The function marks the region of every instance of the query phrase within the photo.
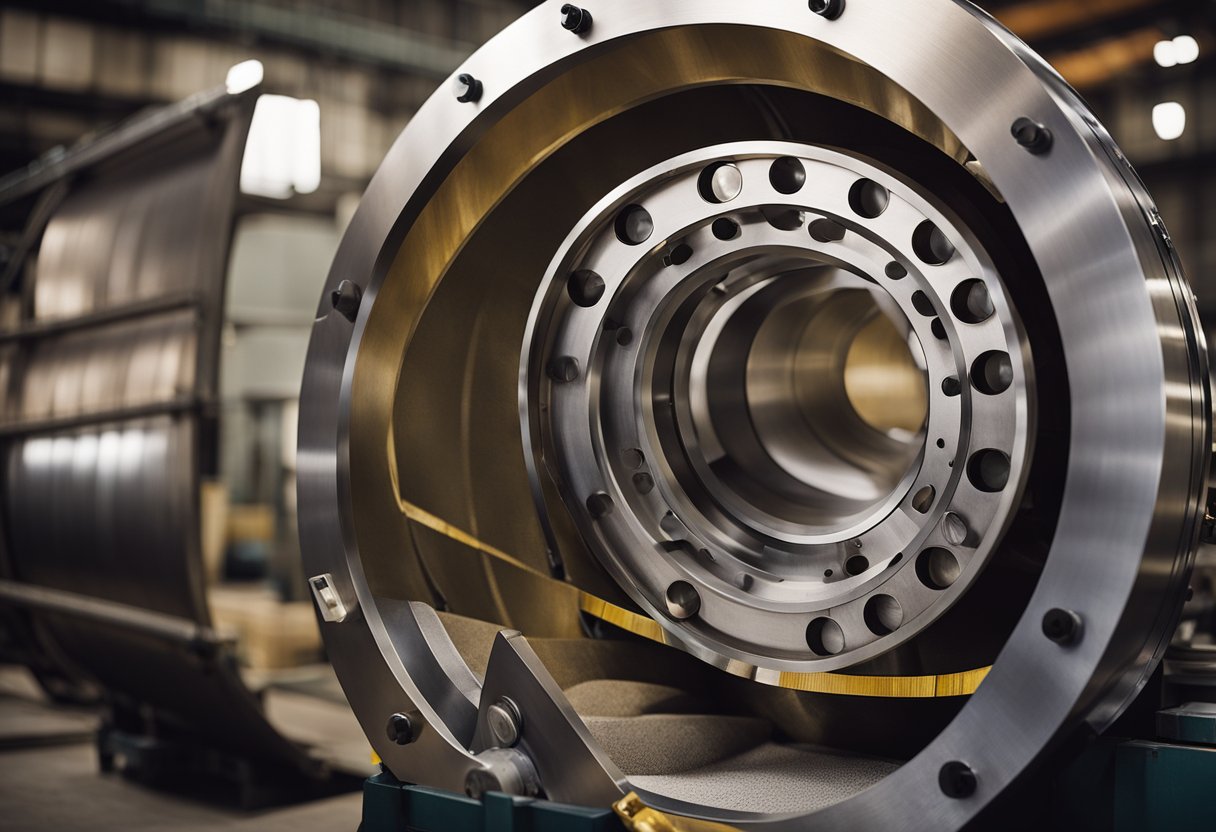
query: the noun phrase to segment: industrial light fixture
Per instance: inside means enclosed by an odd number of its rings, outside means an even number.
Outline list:
[[[1192,63],[1198,59],[1200,52],[1198,41],[1191,35],[1181,35],[1172,39],[1159,41],[1154,47],[1154,59],[1163,69]]]
[[[1183,105],[1177,102],[1164,102],[1155,106],[1153,110],[1152,119],[1154,129],[1159,138],[1165,141],[1172,141],[1181,137],[1185,131],[1187,120],[1187,114]]]
[[[244,194],[280,199],[316,191],[321,179],[319,106],[315,100],[302,100],[280,95],[263,95],[257,101],[242,164],[240,187]]]
[[[262,83],[264,76],[264,66],[259,60],[247,60],[230,67],[226,77],[226,88],[228,93],[234,95],[244,92]]]

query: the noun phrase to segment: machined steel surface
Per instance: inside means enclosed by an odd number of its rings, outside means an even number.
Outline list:
[[[1211,411],[1206,360],[1191,294],[1154,205],[1108,135],[1056,73],[985,15],[964,2],[854,0],[833,20],[778,0],[649,3],[624,0],[591,11],[595,23],[578,37],[560,26],[560,3],[543,3],[459,68],[484,83],[477,103],[440,92],[417,114],[375,177],[336,257],[310,347],[300,426],[301,537],[309,575],[326,575],[350,616],[322,627],[341,680],[376,750],[398,778],[461,791],[473,770],[483,710],[505,695],[522,706],[524,746],[535,724],[523,699],[545,690],[562,742],[529,750],[547,797],[598,805],[606,777],[658,810],[753,828],[959,829],[1082,725],[1102,731],[1153,672],[1177,619],[1191,564],[1210,459]],[[776,815],[744,810],[725,793],[712,804],[646,791],[597,762],[606,756],[542,668],[516,661],[512,676],[486,670],[487,702],[466,658],[434,623],[428,604],[546,639],[583,637],[572,587],[653,617],[667,641],[738,675],[847,667],[877,677],[993,666],[981,686],[892,772],[871,786]],[[901,403],[848,388],[852,345],[859,356],[883,352]],[[753,357],[823,359],[835,369],[800,383],[716,347],[738,337]],[[781,192],[763,172],[785,157],[823,170],[797,196]],[[401,747],[384,740],[384,720],[410,706],[427,722],[419,742]],[[1056,609],[1079,617],[1081,639],[1060,644],[1044,635],[1044,615]],[[331,293],[345,280],[363,289],[354,321],[333,308]],[[843,548],[859,537],[875,558],[837,580]],[[670,375],[673,416],[656,415],[655,368]],[[849,189],[862,179],[882,185],[890,202],[876,213],[873,190],[852,207]],[[1052,141],[1024,146],[1012,128],[1025,117],[1046,128]],[[832,221],[817,234],[770,211],[775,205]],[[931,593],[913,563],[934,547],[955,554],[920,571],[945,589]],[[831,321],[841,335],[781,319],[785,309]],[[954,251],[917,239],[920,220],[931,219]],[[654,290],[653,301],[621,306],[630,318],[597,318],[619,301]],[[991,447],[1009,459],[998,477],[974,455]],[[972,280],[982,281],[995,314],[981,318]],[[857,731],[891,706],[863,702]],[[886,570],[902,533],[910,544],[901,568]],[[701,297],[725,278],[734,300]],[[719,390],[742,386],[750,412]],[[587,776],[569,777],[559,760],[578,760]],[[855,462],[820,464],[827,447]],[[564,291],[577,309],[549,308]],[[909,274],[895,280],[885,263],[898,261]],[[744,460],[725,476],[717,459]],[[691,256],[671,256],[688,235]],[[913,522],[886,531],[897,512]],[[979,368],[990,351],[1009,358]],[[727,455],[706,447],[714,432]]]
[[[38,641],[29,645],[35,664],[48,643],[67,673],[99,682],[119,715],[135,712],[150,724],[204,740],[209,746],[315,777],[322,767],[270,725],[254,693],[243,684],[231,651],[211,628],[200,548],[200,477],[215,469],[219,339],[241,160],[257,91],[233,96],[221,88],[145,116],[64,157],[0,182],[0,199],[14,199],[58,181],[64,192],[38,236],[36,267],[28,269],[20,327],[0,334],[0,476],[0,605],[31,617]]]

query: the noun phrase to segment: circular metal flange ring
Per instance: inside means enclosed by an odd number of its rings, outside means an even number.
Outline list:
[[[1030,386],[1024,357],[1030,354],[993,264],[966,229],[904,181],[861,160],[819,148],[779,143],[744,143],[690,153],[643,173],[597,204],[556,256],[533,309],[521,367],[525,450],[532,444],[533,420],[542,423],[534,473],[548,463],[596,552],[637,601],[697,655],[739,673],[739,662],[778,672],[833,669],[861,662],[914,636],[949,608],[981,571],[1016,505],[1027,458]],[[891,389],[875,391],[886,411],[866,423],[864,393],[847,390],[856,349],[886,337],[879,378],[891,379],[890,347],[907,357],[895,370],[911,376],[905,401],[891,413]],[[701,590],[697,615],[670,615],[667,589],[684,581]],[[621,233],[632,223],[645,232],[645,241]],[[814,514],[824,502],[851,513]],[[577,374],[553,373],[557,365],[582,368]],[[947,540],[948,511],[956,533]]]
[[[376,749],[397,776],[447,784],[456,768],[432,762],[445,749],[458,755],[457,739],[439,727],[405,749],[375,738],[404,695],[423,701],[436,665],[427,648],[394,637],[365,562],[380,541],[362,519],[363,483],[390,480],[384,450],[393,444],[388,410],[402,352],[442,272],[391,269],[401,247],[440,239],[428,249],[438,260],[476,230],[477,220],[453,211],[444,226],[429,211],[450,180],[486,186],[460,191],[491,205],[582,125],[684,86],[734,83],[752,76],[733,67],[714,76],[669,79],[650,55],[643,72],[579,90],[553,144],[532,147],[527,140],[544,132],[541,119],[520,135],[523,163],[504,171],[502,188],[454,173],[495,127],[552,81],[598,60],[620,58],[622,68],[656,39],[677,39],[688,60],[670,63],[687,76],[757,45],[754,81],[811,90],[823,73],[788,73],[773,64],[794,53],[807,63],[840,59],[893,84],[905,100],[931,114],[974,155],[1015,219],[1036,262],[1058,324],[1070,391],[1070,437],[1065,486],[1053,546],[1038,588],[990,675],[949,726],[914,759],[863,793],[814,814],[816,828],[956,829],[965,825],[1061,737],[1084,722],[1100,730],[1114,719],[1154,668],[1177,616],[1196,535],[1210,448],[1209,377],[1193,301],[1150,199],[1082,101],[1028,49],[976,8],[951,0],[896,4],[856,0],[838,20],[791,14],[787,0],[655,2],[620,0],[595,13],[595,26],[584,38],[552,37],[556,4],[546,3],[478,52],[461,69],[486,80],[483,100],[474,106],[437,96],[419,112],[372,182],[339,251],[324,295],[349,278],[367,289],[354,327],[323,306],[310,350],[302,398],[300,494],[303,552],[310,574],[332,573],[335,592],[362,614],[323,627],[339,676]],[[1040,622],[1054,608],[1075,610],[1085,621],[1084,639],[1064,650],[1045,639]],[[1032,156],[1010,138],[1009,126],[1023,116],[1043,125],[1054,137],[1049,152]],[[938,778],[945,764],[962,760],[975,779],[965,798],[943,799]],[[735,824],[802,829],[807,817],[732,819]],[[648,795],[650,805],[704,815],[700,809]],[[767,49],[775,38],[797,48]],[[922,47],[948,43],[950,54]],[[597,96],[594,114],[579,108]],[[724,38],[724,50],[703,51]]]

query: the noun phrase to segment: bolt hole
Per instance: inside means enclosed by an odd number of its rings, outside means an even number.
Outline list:
[[[911,299],[913,306],[917,312],[926,317],[935,317],[937,313],[933,303],[923,291],[917,290],[913,294]]]
[[[946,446],[946,442],[943,438],[939,438],[936,442],[936,447],[943,450]]]
[[[952,293],[951,306],[954,316],[963,323],[972,324],[979,324],[989,319],[995,311],[987,286],[981,280],[973,279],[962,282]]]
[[[997,395],[1009,389],[1013,382],[1013,371],[1010,356],[1006,353],[998,351],[990,351],[979,356],[973,364],[971,372],[971,381],[976,390],[987,395]]]
[[[948,341],[948,336],[944,324],[940,318],[935,318],[931,323],[930,328],[932,333],[937,340],[944,341]]]
[[[694,253],[692,248],[686,244],[679,244],[664,256],[663,261],[666,266],[677,266],[682,265],[688,261]]]
[[[996,493],[1002,491],[1007,485],[1010,473],[1010,458],[1003,452],[993,449],[986,449],[977,452],[971,456],[967,468],[968,477],[974,487],[981,491],[988,493]]]
[[[654,228],[653,219],[646,209],[638,205],[628,205],[617,216],[615,223],[615,231],[619,240],[628,245],[639,245],[647,241],[653,233]]]
[[[884,187],[868,179],[861,179],[851,187],[849,195],[849,204],[853,211],[860,216],[869,219],[874,219],[882,215],[889,206],[890,198],[890,192]]]
[[[595,520],[599,520],[612,513],[614,507],[614,503],[611,497],[607,494],[603,492],[597,492],[586,499],[586,506],[591,516]]]
[[[908,275],[907,269],[901,264],[897,262],[890,262],[885,268],[885,273],[888,278],[892,280],[900,280],[904,278]]]
[[[775,161],[771,166],[769,176],[772,187],[778,192],[785,195],[791,195],[797,193],[804,187],[806,180],[806,172],[803,163],[798,159],[791,157],[783,157]]]
[[[901,604],[893,596],[881,594],[872,597],[866,602],[863,613],[863,618],[869,630],[876,635],[881,636],[887,635],[898,629],[903,623],[904,614]]]
[[[810,237],[821,243],[830,243],[842,241],[846,234],[846,229],[838,223],[830,219],[822,218],[811,223],[809,227]]]
[[[776,229],[786,231],[794,231],[800,229],[805,223],[805,213],[796,209],[766,206],[760,210],[768,223]]]
[[[633,342],[634,338],[632,330],[626,327],[620,327],[616,333],[616,342],[621,346],[628,346]]]
[[[847,559],[845,566],[846,573],[852,576],[860,575],[867,571],[870,565],[868,559],[862,555],[855,555]]]
[[[915,510],[922,514],[926,514],[932,506],[936,497],[936,489],[931,485],[926,485],[917,492],[912,501],[912,505]]]
[[[568,293],[572,301],[577,305],[584,308],[589,308],[595,306],[603,296],[606,288],[603,278],[593,271],[589,270],[578,270],[571,275],[568,281]]]
[[[633,475],[632,481],[637,491],[643,495],[649,494],[654,488],[655,484],[653,478],[648,473],[640,472]]]
[[[703,171],[698,180],[698,191],[703,199],[712,204],[721,204],[729,202],[738,197],[742,190],[743,180],[741,172],[735,165],[723,161],[709,166]]]
[[[830,618],[821,617],[813,620],[807,627],[806,636],[807,643],[812,652],[820,656],[830,656],[839,654],[843,650],[845,645],[843,632],[839,624]]]
[[[945,265],[954,255],[955,251],[954,247],[946,237],[932,221],[926,220],[919,225],[913,235],[913,249],[918,258],[928,265]]]
[[[961,395],[962,386],[958,378],[952,377],[948,377],[942,381],[941,388],[944,394],[948,397],[956,397]]]
[[[947,549],[939,547],[930,547],[921,552],[917,559],[916,566],[916,572],[919,579],[926,587],[938,591],[947,589],[955,582],[961,573],[961,567],[955,555]]]
[[[740,234],[740,227],[736,222],[728,218],[720,218],[713,223],[711,229],[714,236],[718,239],[724,241],[729,241],[737,238]]]

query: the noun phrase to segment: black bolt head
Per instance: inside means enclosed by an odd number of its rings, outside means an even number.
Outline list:
[[[977,788],[977,778],[973,770],[964,763],[957,761],[950,761],[943,765],[939,773],[939,785],[943,794],[952,799],[961,799],[972,796]]]
[[[1050,130],[1043,125],[1026,117],[1021,117],[1015,121],[1011,128],[1011,132],[1018,144],[1031,153],[1037,155],[1045,154],[1051,149],[1053,142],[1053,136]]]
[[[591,13],[585,9],[571,4],[564,4],[561,10],[563,28],[575,34],[582,35],[589,31],[593,22]]]
[[[809,7],[811,11],[829,20],[835,20],[843,13],[845,5],[845,0],[809,0]]]
[[[483,92],[483,83],[470,74],[462,72],[456,79],[453,85],[453,90],[457,100],[462,103],[476,103],[481,99]]]
[[[1082,618],[1074,611],[1055,608],[1048,611],[1044,616],[1042,623],[1043,633],[1052,641],[1061,645],[1071,645],[1080,640],[1082,629]]]
[[[386,736],[392,742],[398,745],[408,745],[415,741],[419,733],[417,721],[409,715],[404,713],[396,713],[389,717],[386,727]]]
[[[331,294],[331,303],[334,309],[350,321],[354,322],[357,316],[362,297],[362,290],[360,286],[349,280],[343,280]]]

